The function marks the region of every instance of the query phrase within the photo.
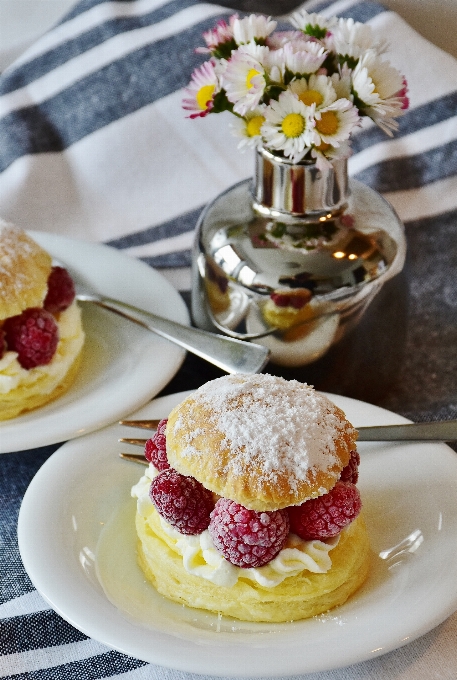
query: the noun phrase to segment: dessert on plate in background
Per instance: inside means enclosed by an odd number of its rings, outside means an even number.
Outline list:
[[[73,281],[65,268],[53,265],[52,257],[21,228],[0,220],[0,420],[7,420],[44,405],[62,395],[72,384],[77,374],[85,337],[82,325],[81,312],[76,301]]]

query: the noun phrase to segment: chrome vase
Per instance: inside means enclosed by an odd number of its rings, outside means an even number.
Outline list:
[[[348,176],[346,159],[333,161],[331,167],[320,169],[313,163],[303,161],[296,164],[263,148],[256,151],[255,179],[240,182],[217,197],[203,211],[198,222],[193,254],[192,315],[197,327],[244,339],[253,339],[271,349],[271,363],[288,367],[304,366],[319,359],[355,325],[385,282],[400,272],[404,264],[406,245],[403,225],[393,209],[377,192]]]

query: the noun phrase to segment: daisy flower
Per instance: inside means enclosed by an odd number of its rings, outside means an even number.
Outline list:
[[[320,40],[325,38],[329,31],[332,31],[337,22],[336,18],[327,18],[320,14],[310,13],[303,9],[293,13],[290,19],[293,26],[294,26],[310,37]]]
[[[291,42],[285,44],[281,51],[284,60],[285,68],[291,73],[295,75],[302,75],[314,73],[320,69],[328,54],[324,47],[317,42],[310,41],[304,42],[299,40],[297,43]]]
[[[255,148],[262,144],[294,162],[312,158],[322,167],[327,167],[331,160],[349,156],[349,140],[361,117],[368,116],[389,135],[398,128],[397,119],[409,105],[406,80],[382,55],[387,46],[386,41],[376,37],[372,27],[350,19],[330,18],[301,9],[292,14],[290,30],[276,31],[277,23],[267,16],[253,14],[241,18],[235,13],[228,20],[220,19],[214,28],[204,33],[205,46],[198,51],[212,54],[210,60],[194,71],[182,105],[193,118],[229,110],[235,115],[231,130],[239,139],[239,148]]]
[[[359,116],[356,108],[348,99],[338,99],[328,106],[316,112],[315,117],[315,135],[318,139],[316,146],[321,148],[326,145],[336,148],[338,148],[341,142],[346,141],[350,136],[353,130],[359,123]]]
[[[203,63],[200,67],[196,68],[192,74],[190,84],[185,90],[188,96],[183,99],[182,105],[185,110],[191,111],[189,118],[204,117],[212,110],[214,95],[221,90],[217,74],[214,66],[212,62],[208,61]]]
[[[234,121],[230,124],[230,128],[233,135],[239,138],[238,148],[244,150],[248,148],[255,148],[262,144],[261,128],[265,120],[265,104],[248,112],[244,118],[239,117],[235,117]]]
[[[296,30],[294,31],[278,31],[268,37],[266,41],[267,46],[272,50],[277,50],[283,47],[286,43],[291,42],[297,43],[298,42],[304,43],[308,40],[301,31]]]
[[[263,138],[267,146],[271,149],[283,152],[285,156],[291,158],[293,162],[297,162],[304,157],[315,140],[314,133],[314,121],[313,117],[314,106],[309,107],[304,104],[289,89],[279,95],[278,100],[271,100],[269,104],[265,109],[265,122],[262,126],[261,130]]]
[[[234,112],[242,116],[257,106],[262,98],[266,87],[266,70],[264,65],[268,60],[268,48],[251,43],[238,49],[227,63],[222,77],[228,100],[232,103]]]
[[[235,40],[238,45],[242,45],[247,44],[253,41],[264,44],[266,39],[276,28],[277,22],[271,20],[271,17],[259,16],[252,14],[250,16],[242,19],[235,17],[233,24],[233,35]]]
[[[315,105],[315,109],[318,110],[326,107],[333,103],[337,97],[334,87],[330,78],[324,75],[311,75],[308,80],[305,78],[300,78],[291,82],[289,86],[290,90],[307,106]]]
[[[329,45],[331,44],[333,50],[337,52],[340,58],[348,62],[350,66],[354,67],[362,54],[371,49],[380,54],[386,50],[388,45],[386,40],[375,41],[373,30],[370,26],[355,21],[351,18],[348,19],[339,19],[336,29],[329,38]]]
[[[401,94],[404,90],[404,80],[401,74],[387,62],[378,59],[375,52],[369,50],[360,59],[352,74],[354,102],[362,114],[368,116],[389,135],[398,128],[398,124],[394,119],[403,114],[404,98]]]
[[[228,25],[224,19],[218,21],[214,29],[211,29],[203,33],[203,37],[207,46],[195,49],[197,53],[210,53],[217,57],[229,57],[233,49],[236,49],[237,45],[233,36],[233,23],[237,18],[237,14],[230,17]]]

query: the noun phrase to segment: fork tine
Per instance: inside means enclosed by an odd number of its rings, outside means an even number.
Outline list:
[[[141,464],[145,466],[149,465],[148,461],[143,457],[145,456],[140,455],[125,453],[119,453],[119,456],[124,459],[133,462]]]
[[[122,443],[125,443],[133,445],[140,446],[144,447],[147,440],[146,439],[128,438],[121,438],[117,440]]]
[[[121,420],[118,424],[131,427],[135,427],[143,429],[149,429],[153,430],[157,429],[160,420]]]

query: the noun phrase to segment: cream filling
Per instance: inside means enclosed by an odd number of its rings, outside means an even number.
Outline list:
[[[81,311],[75,301],[70,307],[60,313],[57,323],[59,330],[59,342],[54,356],[49,364],[28,369],[24,369],[17,360],[17,353],[13,351],[7,351],[0,360],[0,394],[7,395],[14,390],[22,388],[32,391],[36,383],[42,393],[51,393],[64,378],[82,347],[84,342],[84,335],[81,324]]]
[[[243,569],[228,562],[217,550],[213,543],[208,530],[193,536],[183,535],[160,517],[161,528],[167,536],[173,540],[176,552],[182,556],[184,569],[189,573],[207,580],[219,586],[233,587],[239,579],[247,580],[264,587],[274,587],[283,582],[286,578],[296,576],[306,570],[313,573],[325,573],[333,566],[329,553],[339,543],[339,535],[324,542],[319,540],[305,541],[294,534],[290,533],[285,546],[273,560],[263,567]],[[131,494],[137,498],[137,512],[147,521],[154,511],[154,507],[149,497],[149,490],[151,482],[158,473],[154,466],[150,465],[137,484],[132,487]]]

